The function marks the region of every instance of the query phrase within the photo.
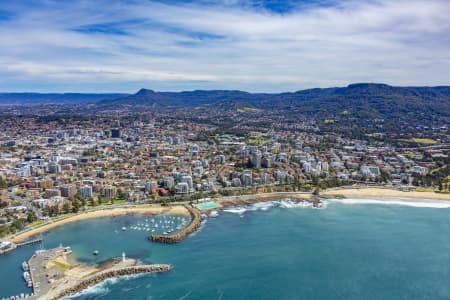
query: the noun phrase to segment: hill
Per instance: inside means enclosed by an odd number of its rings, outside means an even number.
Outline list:
[[[293,112],[316,115],[338,115],[347,114],[353,117],[374,118],[404,118],[411,114],[427,114],[448,117],[450,109],[450,87],[445,86],[439,87],[395,87],[384,84],[364,83],[358,83],[344,87],[308,89],[290,93],[269,94],[263,93],[251,93],[240,91],[227,91],[223,90],[174,92],[156,92],[152,90],[141,89],[138,93],[121,98],[110,100],[103,100],[98,103],[98,108],[118,108],[122,106],[163,107],[196,107],[214,104],[215,108],[235,110],[239,106],[250,107],[265,110],[272,110],[287,109]]]

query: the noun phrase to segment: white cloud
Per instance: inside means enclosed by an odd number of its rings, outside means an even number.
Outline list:
[[[224,6],[188,5],[171,5],[143,1],[126,5],[119,2],[101,1],[97,2],[83,1],[73,3],[57,2],[41,7],[11,7],[18,13],[16,17],[0,26],[0,37],[8,46],[0,48],[0,90],[11,90],[8,86],[26,90],[39,89],[41,80],[47,87],[54,82],[55,89],[63,89],[69,84],[82,92],[95,81],[104,89],[109,86],[116,91],[118,85],[124,91],[132,91],[138,83],[155,89],[235,88],[262,91],[281,91],[320,86],[331,86],[365,81],[404,85],[447,85],[450,78],[450,8],[446,0],[380,1],[347,1],[335,6],[312,6],[282,14],[228,4]],[[105,24],[90,32],[72,30],[76,28],[85,28],[93,24]]]

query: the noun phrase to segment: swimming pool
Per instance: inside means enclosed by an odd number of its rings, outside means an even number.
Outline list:
[[[197,209],[198,208],[201,210],[205,210],[218,208],[220,206],[216,203],[211,201],[207,202],[204,202],[197,205]]]

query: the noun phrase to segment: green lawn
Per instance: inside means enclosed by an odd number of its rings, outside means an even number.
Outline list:
[[[413,143],[417,143],[427,145],[433,145],[437,143],[438,142],[432,139],[422,138],[412,138],[410,139],[403,139],[399,141],[401,141]]]

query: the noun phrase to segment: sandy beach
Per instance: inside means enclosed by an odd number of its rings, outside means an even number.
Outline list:
[[[138,206],[114,208],[108,208],[92,211],[83,212],[63,219],[48,223],[39,227],[30,230],[11,237],[10,239],[15,243],[19,243],[31,237],[59,226],[70,223],[88,219],[104,217],[110,217],[128,214],[149,214],[153,215],[160,214],[172,214],[185,215],[189,216],[189,212],[182,205],[170,206],[159,206],[141,205],[143,206]]]
[[[386,188],[376,187],[365,187],[363,188],[353,188],[331,189],[324,191],[319,194],[322,196],[336,197],[357,198],[403,198],[420,199],[441,200],[450,201],[450,194],[443,194],[431,192],[404,191],[403,191]]]
[[[69,217],[46,224],[11,237],[10,239],[17,244],[33,236],[62,225],[87,219],[105,217],[110,217],[127,214],[174,214],[189,215],[189,213],[182,205],[168,206],[157,206],[144,205],[140,206],[135,206],[115,208],[107,208],[80,213]],[[320,193],[321,196],[332,197],[359,198],[400,198],[423,199],[450,201],[450,194],[442,194],[431,192],[420,192],[412,191],[406,192],[387,188],[377,187],[364,187],[360,188],[340,188],[325,190]],[[283,192],[279,193],[270,193],[249,195],[233,196],[217,198],[211,198],[211,201],[215,201],[219,203],[221,207],[227,207],[229,206],[247,204],[260,201],[269,201],[284,198],[289,198],[301,200],[310,200],[314,197],[311,193],[291,192]]]

